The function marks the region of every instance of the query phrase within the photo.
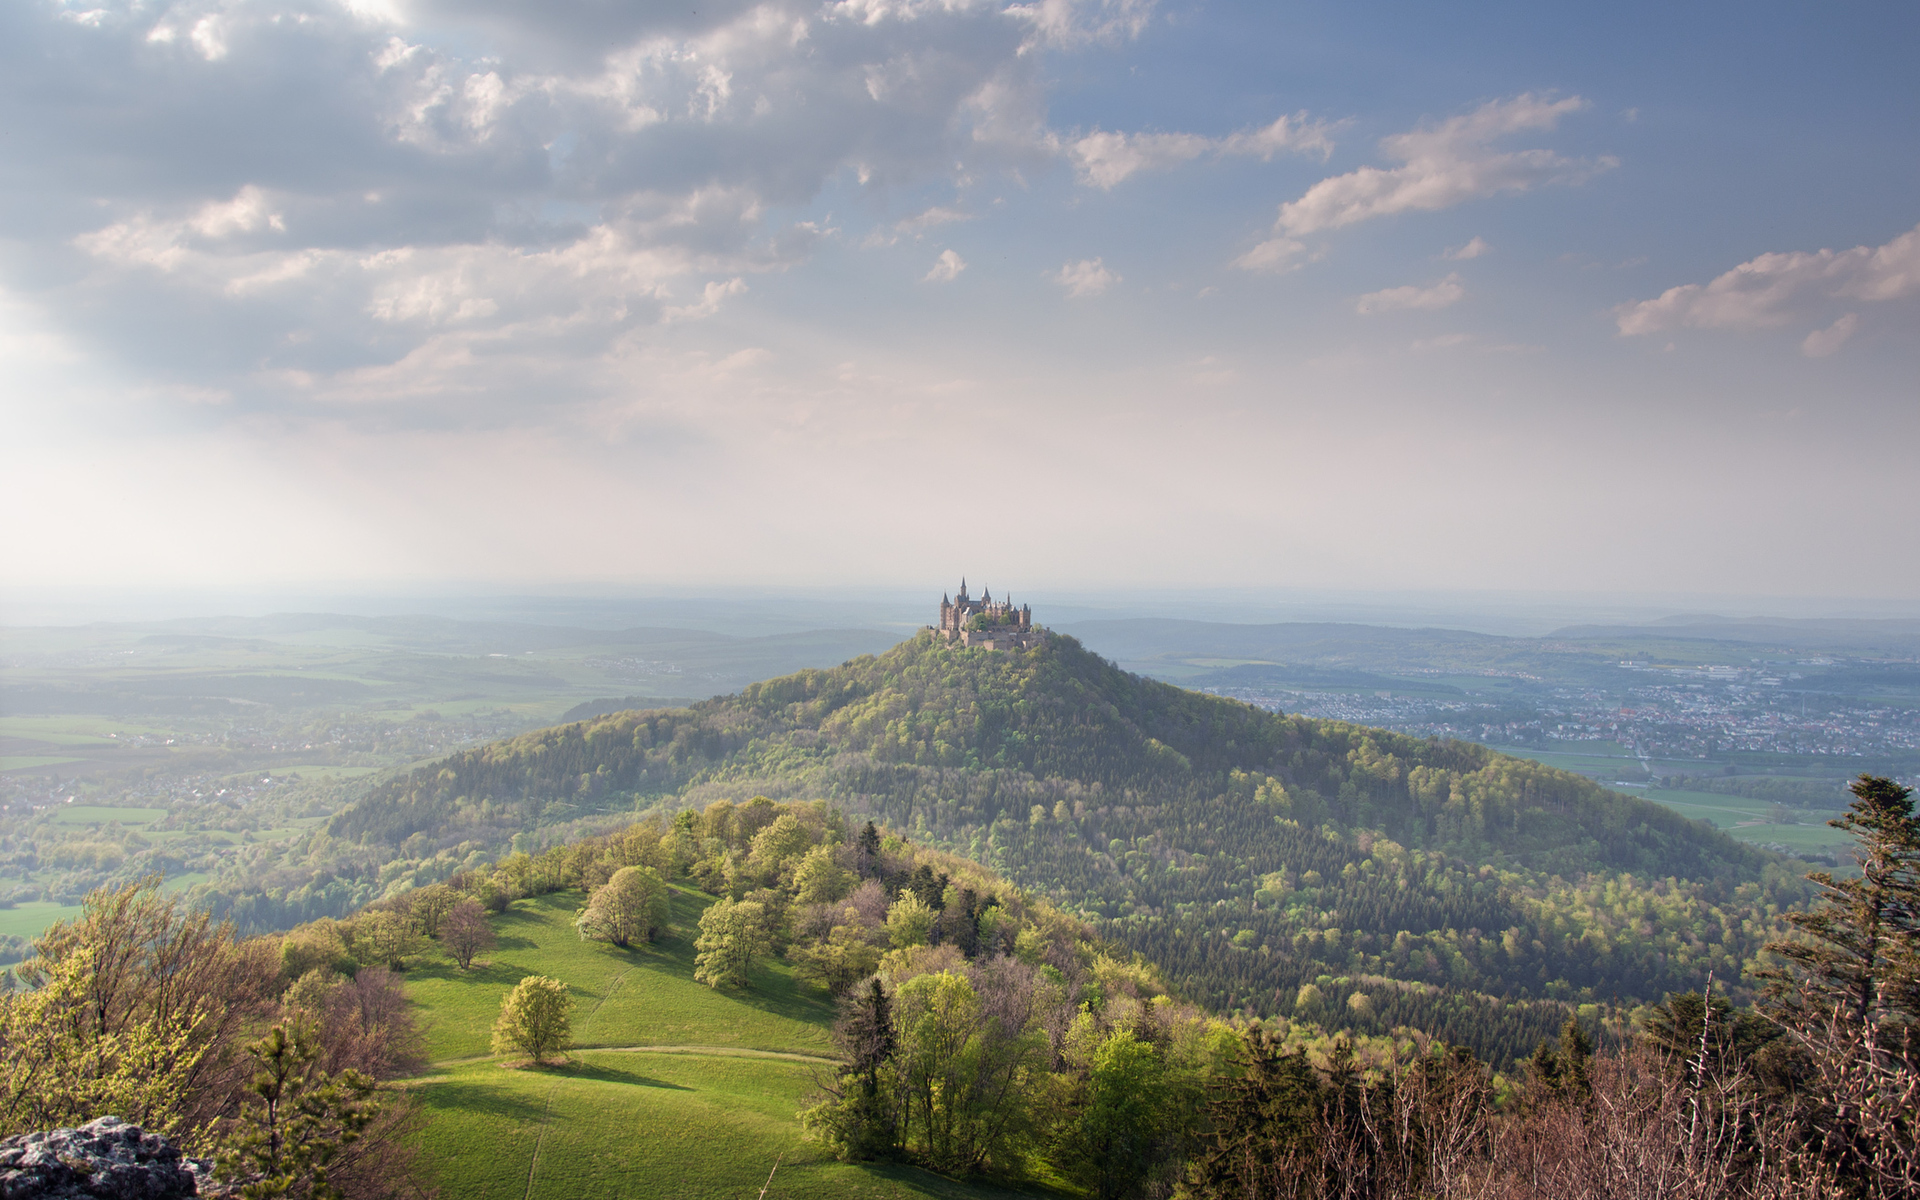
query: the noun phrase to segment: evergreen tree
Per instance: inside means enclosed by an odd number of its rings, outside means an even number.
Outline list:
[[[1807,876],[1820,888],[1819,906],[1810,912],[1786,914],[1801,937],[1769,943],[1768,948],[1786,962],[1785,968],[1771,972],[1766,1012],[1789,1027],[1807,1027],[1833,1021],[1859,1028],[1888,1049],[1905,1044],[1920,1024],[1920,817],[1915,816],[1911,790],[1885,778],[1863,775],[1849,787],[1855,798],[1844,816],[1828,823],[1856,835],[1859,877],[1840,879],[1825,871]]]

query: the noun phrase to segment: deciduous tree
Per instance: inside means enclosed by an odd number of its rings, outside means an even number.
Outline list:
[[[479,901],[470,897],[458,901],[443,918],[441,943],[463,971],[469,969],[476,955],[495,946],[496,938],[489,924],[486,913]]]
[[[670,913],[670,889],[664,878],[653,868],[628,866],[617,870],[604,885],[594,891],[585,910],[575,923],[581,938],[606,941],[623,948],[650,941],[667,925]]]
[[[571,1043],[571,1025],[573,1002],[567,985],[559,980],[543,976],[530,976],[521,980],[503,1001],[501,1012],[492,1032],[494,1053],[524,1052],[537,1066],[551,1054],[563,1052]]]

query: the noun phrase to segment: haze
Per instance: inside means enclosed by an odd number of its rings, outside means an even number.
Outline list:
[[[1615,4],[1588,11],[1117,0],[716,0],[693,6],[292,0],[32,3],[0,9],[0,497],[12,593],[98,588],[286,590],[940,586],[964,568],[989,584],[1096,600],[1103,586],[1772,596],[1798,611],[1920,599],[1920,508],[1911,500],[1920,306],[1920,14],[1911,5]]]

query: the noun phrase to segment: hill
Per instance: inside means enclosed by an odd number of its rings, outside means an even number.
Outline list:
[[[572,925],[581,894],[564,892],[518,900],[492,921],[501,946],[470,972],[435,957],[408,972],[407,993],[428,1030],[431,1071],[411,1083],[427,1109],[424,1143],[443,1194],[477,1198],[577,1197],[673,1194],[751,1196],[778,1164],[775,1196],[1002,1198],[1013,1194],[990,1184],[962,1184],[901,1165],[840,1164],[804,1136],[794,1116],[834,1052],[828,1029],[834,1010],[821,992],[796,985],[786,963],[764,963],[746,992],[718,992],[693,981],[692,929],[713,898],[676,888],[672,933],[655,944],[626,950],[580,940]],[[562,979],[575,994],[575,1049],[564,1069],[508,1070],[488,1050],[489,1031],[507,990],[532,973]]]
[[[1803,895],[1797,876],[1780,861],[1659,806],[1609,792],[1584,778],[1465,743],[1410,738],[1345,724],[1280,715],[1129,674],[1064,637],[1013,655],[948,647],[924,634],[883,654],[768,681],[685,710],[630,712],[548,729],[458,754],[381,786],[333,818],[310,852],[335,873],[325,887],[373,870],[387,887],[434,878],[515,834],[659,803],[679,807],[723,797],[823,798],[964,853],[1091,919],[1102,933],[1152,957],[1188,997],[1221,1011],[1298,1016],[1368,1034],[1419,1025],[1505,1062],[1553,1032],[1565,1010],[1538,1001],[1642,1003],[1699,985],[1708,970],[1737,980],[1759,950],[1778,907]],[[311,903],[296,891],[252,903]]]

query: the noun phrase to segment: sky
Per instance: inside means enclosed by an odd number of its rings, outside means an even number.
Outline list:
[[[1920,410],[1920,9],[1905,3],[1322,4],[1191,0],[544,0],[13,1],[0,7],[0,504],[8,587],[601,588],[946,586],[962,573],[1010,588],[1310,588],[1920,601],[1920,510],[1912,485]]]

